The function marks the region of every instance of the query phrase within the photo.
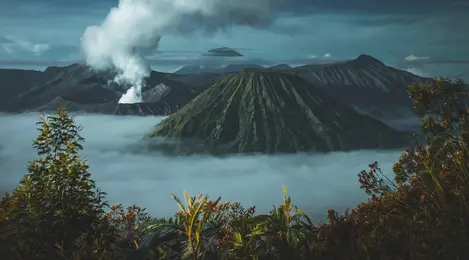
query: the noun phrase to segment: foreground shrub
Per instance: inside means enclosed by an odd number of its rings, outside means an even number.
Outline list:
[[[20,183],[11,194],[5,194],[0,203],[0,254],[3,259],[69,259],[73,258],[88,259],[115,259],[116,255],[112,254],[117,245],[121,248],[129,247],[128,242],[138,238],[123,232],[122,220],[135,222],[144,215],[138,207],[130,207],[127,212],[123,211],[121,206],[113,207],[109,213],[105,214],[106,204],[104,200],[104,193],[96,189],[86,162],[79,157],[79,151],[83,149],[81,143],[85,140],[78,134],[81,129],[64,109],[60,108],[56,114],[41,118],[38,124],[39,135],[33,143],[33,147],[37,149],[37,157],[28,164],[28,173],[21,179]]]
[[[7,235],[1,237],[11,244],[2,247],[2,255],[7,255],[21,259],[58,259],[58,248],[61,248],[62,254],[67,258],[74,252],[84,247],[90,247],[95,239],[99,239],[101,224],[100,220],[103,213],[103,193],[95,190],[95,185],[91,179],[86,162],[78,157],[78,153],[82,148],[80,143],[84,140],[78,133],[80,129],[72,120],[64,109],[59,109],[56,115],[41,118],[39,124],[39,135],[32,145],[37,149],[38,155],[28,166],[28,172],[11,195],[7,195],[2,199],[1,224],[3,232]]]
[[[416,143],[404,152],[393,167],[396,179],[392,182],[379,176],[380,170],[376,162],[371,164],[369,172],[363,171],[359,174],[359,180],[365,190],[371,197],[370,201],[359,205],[349,214],[340,217],[332,210],[329,215],[329,224],[321,227],[316,243],[322,244],[322,250],[337,257],[355,259],[466,259],[468,255],[469,222],[468,199],[469,161],[468,146],[469,121],[467,105],[467,85],[459,81],[449,81],[441,79],[421,85],[409,87],[409,94],[412,99],[418,115],[422,117],[422,129],[426,136],[424,145]]]

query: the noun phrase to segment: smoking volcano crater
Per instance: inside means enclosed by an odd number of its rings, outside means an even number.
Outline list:
[[[175,108],[163,100],[164,97],[171,92],[171,88],[162,83],[152,87],[144,87],[140,88],[140,93],[137,88],[133,87],[128,88],[127,92],[120,98],[112,114],[121,115],[134,115],[138,116],[159,115],[167,115],[174,112]]]

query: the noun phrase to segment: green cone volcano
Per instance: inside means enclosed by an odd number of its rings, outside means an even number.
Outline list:
[[[200,141],[207,151],[217,153],[250,153],[254,152],[267,153],[286,153],[306,151],[329,151],[382,148],[397,148],[409,143],[409,134],[399,132],[370,117],[364,116],[345,106],[338,103],[316,88],[297,76],[278,72],[249,70],[238,73],[226,75],[181,109],[158,124],[151,136],[169,137],[186,143]]]

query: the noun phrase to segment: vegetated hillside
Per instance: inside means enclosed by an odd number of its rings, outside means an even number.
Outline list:
[[[256,70],[247,70],[242,72],[226,75],[180,110],[159,123],[151,137],[166,137],[181,141],[176,143],[181,152],[199,152],[200,147],[214,154],[233,153],[248,153],[257,152],[264,153],[314,151],[329,151],[374,148],[387,148],[398,147],[408,144],[409,136],[392,129],[378,120],[360,114],[339,103],[299,77],[291,74]]]
[[[370,115],[380,119],[395,119],[414,114],[412,105],[407,92],[409,84],[419,84],[430,79],[420,77],[411,73],[393,68],[387,66],[380,61],[368,55],[360,55],[357,59],[330,64],[312,65],[307,65],[299,67],[293,69],[293,72],[319,88],[337,100],[344,104],[352,107],[361,113]]]

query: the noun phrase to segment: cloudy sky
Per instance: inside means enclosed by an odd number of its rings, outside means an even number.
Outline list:
[[[268,64],[281,63],[300,64],[316,60],[340,60],[353,58],[362,53],[369,54],[390,65],[428,76],[444,76],[469,78],[469,41],[467,26],[469,18],[469,0],[288,0],[248,0],[241,11],[239,6],[233,11],[234,0],[191,0],[192,5],[210,4],[218,7],[201,9],[190,5],[188,1],[172,0],[173,9],[167,12],[159,11],[154,12],[154,23],[169,23],[159,27],[161,36],[157,49],[148,58],[154,69],[170,71],[184,64],[200,62],[200,54],[211,48],[227,46],[235,49],[246,56],[235,62],[258,62]],[[69,64],[75,62],[85,62],[81,47],[80,38],[89,26],[100,26],[112,8],[118,5],[119,0],[0,0],[0,67],[42,68],[49,65]],[[206,10],[215,10],[223,15],[205,14]],[[139,23],[123,23],[128,26],[138,25],[133,30],[139,30]],[[127,0],[127,2],[147,2],[148,0]],[[223,4],[233,5],[229,8],[222,8]],[[224,59],[216,62],[224,63],[231,62]],[[169,0],[154,0],[155,3]]]

